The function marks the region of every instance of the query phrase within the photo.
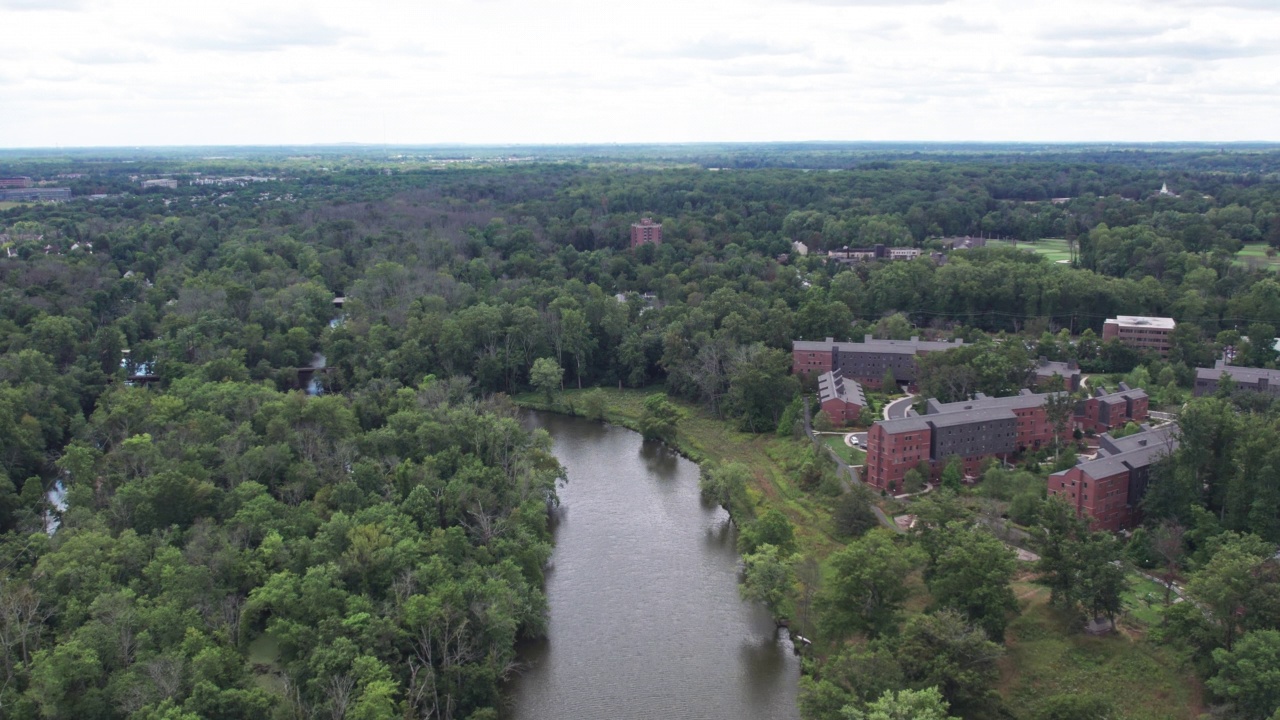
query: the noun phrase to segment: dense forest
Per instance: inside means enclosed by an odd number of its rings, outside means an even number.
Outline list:
[[[1079,361],[1088,372],[1131,378],[1169,409],[1187,401],[1195,370],[1231,349],[1238,364],[1275,367],[1280,289],[1271,260],[1280,244],[1280,152],[1273,148],[687,146],[667,148],[305,152],[93,152],[0,155],[0,173],[73,189],[70,203],[0,205],[0,662],[0,715],[17,718],[496,717],[519,638],[539,636],[546,619],[541,577],[552,548],[546,517],[563,474],[544,434],[525,431],[508,396],[557,387],[655,388],[747,433],[792,433],[802,386],[790,373],[793,339],[932,336],[967,338],[974,347],[935,360],[926,379],[941,397],[959,366],[976,369],[965,390],[1008,391],[1032,357]],[[1043,474],[994,472],[979,494],[1032,498],[1018,511],[1036,536],[1055,606],[1099,616],[1114,611],[1110,558],[1185,576],[1193,601],[1169,606],[1162,642],[1192,656],[1214,702],[1238,718],[1268,718],[1280,703],[1280,683],[1248,676],[1258,657],[1280,658],[1275,543],[1280,542],[1280,427],[1270,403],[1226,389],[1182,409],[1183,445],[1156,472],[1145,528],[1121,544],[1043,500]],[[856,509],[845,509],[841,548],[824,559],[831,581],[814,595],[812,625],[824,650],[809,661],[801,710],[812,718],[874,717],[882,694],[932,690],[962,717],[1013,717],[991,690],[1008,612],[1013,564],[990,534],[966,521],[973,509],[945,494],[929,501],[920,530],[905,540],[868,528]],[[1099,340],[1103,319],[1120,314],[1170,315],[1180,323],[1167,360]],[[823,253],[846,246],[911,246],[942,253],[946,236],[980,236],[1008,241],[904,262],[830,263]],[[777,517],[742,513],[748,567],[779,569]],[[876,575],[922,577],[936,606],[905,617],[901,592]],[[629,248],[629,226],[645,215],[663,224],[663,243]],[[1060,263],[1027,249],[1046,239],[1066,241],[1071,258]],[[1064,698],[1042,717],[1085,717]],[[775,602],[817,581],[791,579]],[[162,175],[177,188],[141,186]]]

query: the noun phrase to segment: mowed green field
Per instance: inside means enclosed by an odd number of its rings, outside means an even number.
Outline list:
[[[1273,257],[1268,257],[1266,252],[1270,246],[1265,243],[1254,243],[1244,245],[1243,249],[1234,258],[1234,264],[1249,267],[1268,267],[1272,269],[1280,269],[1280,255]]]
[[[1044,256],[1054,262],[1070,260],[1071,256],[1070,250],[1066,240],[1061,238],[1047,238],[1032,242],[1016,242],[1016,248],[1027,250]],[[1015,247],[1015,242],[1002,240],[988,240],[987,247]]]

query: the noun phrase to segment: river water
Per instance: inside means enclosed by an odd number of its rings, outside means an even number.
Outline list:
[[[510,686],[512,720],[573,720],[646,718],[717,720],[797,719],[796,698],[799,663],[783,633],[777,633],[767,611],[738,598],[735,535],[723,510],[704,506],[698,494],[698,466],[629,430],[556,415],[530,413],[528,424],[546,429],[553,436],[555,453],[568,472],[569,483],[560,490],[562,506],[554,515],[555,549],[547,576],[550,621],[548,638],[520,648],[525,670]]]

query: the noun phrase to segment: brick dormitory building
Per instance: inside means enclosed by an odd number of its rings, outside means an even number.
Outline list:
[[[917,375],[916,357],[931,352],[944,351],[962,346],[964,341],[923,341],[916,337],[906,340],[878,340],[867,334],[862,343],[838,342],[828,337],[825,341],[806,341],[798,340],[793,342],[793,373],[815,375],[834,372],[847,380],[852,380],[872,389],[880,389],[887,370],[891,370],[897,383],[914,386]]]
[[[931,475],[936,476],[953,456],[961,459],[966,474],[976,474],[982,461],[992,457],[1005,458],[1022,450],[1035,449],[1053,441],[1054,430],[1047,416],[1044,405],[1050,393],[1039,394],[1025,389],[1015,396],[992,398],[979,393],[973,400],[954,403],[941,403],[935,399],[928,400],[926,414],[873,423],[868,433],[865,475],[867,482],[874,487],[893,490],[902,489],[904,476],[912,469],[927,463]]]
[[[818,390],[820,407],[835,424],[846,425],[855,423],[859,420],[862,409],[868,405],[861,385],[855,381],[846,379],[834,371],[825,373],[819,377]]]
[[[1161,458],[1173,452],[1178,446],[1176,425],[1170,424],[1156,429],[1144,428],[1143,432],[1117,439],[1102,434],[1097,458],[1053,474],[1048,477],[1048,495],[1063,498],[1082,517],[1089,517],[1094,529],[1116,531],[1133,527],[1141,521],[1140,504],[1149,482],[1152,466]]]
[[[1082,430],[1102,433],[1125,425],[1131,422],[1140,424],[1148,420],[1149,398],[1143,389],[1130,389],[1123,381],[1116,392],[1108,393],[1102,388],[1095,389],[1094,395],[1077,403],[1074,415],[1074,424]]]

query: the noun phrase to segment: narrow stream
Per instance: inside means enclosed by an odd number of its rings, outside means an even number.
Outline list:
[[[546,429],[555,440],[555,453],[568,471],[569,482],[561,491],[562,506],[554,517],[556,547],[546,581],[551,614],[548,639],[523,646],[520,658],[527,668],[510,686],[512,720],[542,720],[684,718],[737,720],[798,718],[796,699],[799,664],[784,633],[777,633],[767,612],[738,598],[735,532],[722,509],[704,506],[698,495],[698,466],[629,430],[556,415],[530,413],[528,424]]]

